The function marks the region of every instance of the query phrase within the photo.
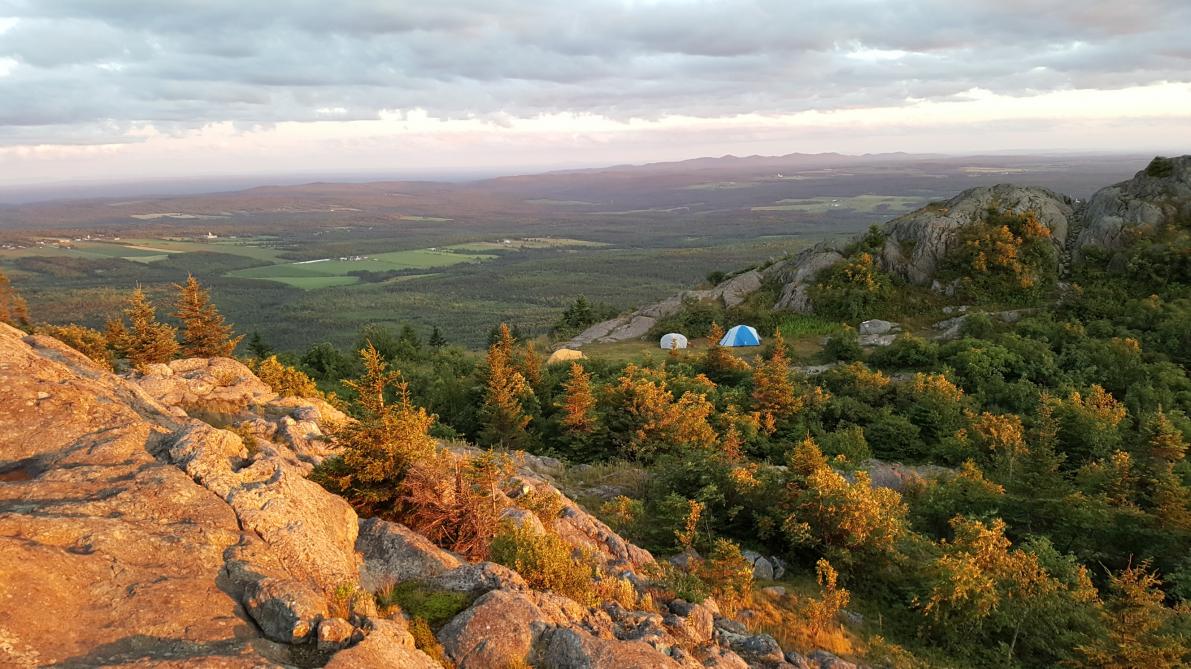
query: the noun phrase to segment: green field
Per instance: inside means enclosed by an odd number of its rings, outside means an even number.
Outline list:
[[[822,214],[837,211],[846,211],[852,213],[900,213],[910,211],[925,204],[927,199],[915,197],[878,195],[865,194],[856,196],[835,198],[827,196],[808,198],[779,200],[772,205],[751,207],[752,211],[779,211],[809,214]]]
[[[229,254],[269,262],[281,262],[280,256],[287,250],[270,246],[276,241],[271,238],[251,238],[249,239],[222,239],[207,241],[196,241],[149,239],[133,239],[121,240],[124,248],[147,251],[151,253],[175,254],[180,253],[203,252]]]
[[[80,241],[71,243],[70,247],[46,246],[37,246],[21,249],[7,249],[0,251],[0,258],[13,259],[24,257],[68,257],[91,258],[119,258],[140,262],[149,262],[166,258],[165,251],[136,248],[114,243]]]
[[[233,277],[259,279],[281,282],[306,290],[354,284],[359,280],[350,272],[361,271],[383,272],[446,267],[463,263],[489,260],[495,257],[490,255],[426,249],[397,251],[348,259],[343,258],[285,263],[236,270],[227,274]]]

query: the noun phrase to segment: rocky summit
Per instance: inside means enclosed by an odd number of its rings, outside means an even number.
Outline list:
[[[0,325],[0,519],[0,666],[311,667],[439,667],[440,662],[418,649],[405,617],[380,611],[369,594],[388,584],[414,582],[458,594],[469,603],[436,633],[447,661],[462,669],[501,667],[784,667],[791,666],[772,637],[751,634],[720,613],[714,601],[658,603],[663,611],[634,611],[610,601],[585,606],[556,593],[534,590],[514,571],[492,563],[467,561],[398,523],[359,518],[347,502],[306,479],[312,468],[335,450],[324,435],[329,425],[348,418],[324,401],[280,398],[241,363],[225,358],[179,360],[116,376],[61,342]],[[552,529],[569,545],[593,553],[605,568],[632,582],[655,560],[559,493],[550,479],[557,462],[527,456],[507,494],[549,493],[563,500]],[[542,528],[537,516],[525,513],[518,522]]]

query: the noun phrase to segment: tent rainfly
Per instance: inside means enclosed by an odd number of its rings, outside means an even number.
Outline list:
[[[745,325],[736,325],[729,330],[719,342],[719,346],[732,347],[759,346],[761,342],[760,338],[755,328]]]
[[[545,364],[552,365],[569,361],[573,361],[586,358],[581,351],[565,348],[560,348],[552,353]]]
[[[669,333],[662,336],[659,343],[659,347],[666,350],[679,349],[686,349],[688,346],[688,338],[679,333]]]

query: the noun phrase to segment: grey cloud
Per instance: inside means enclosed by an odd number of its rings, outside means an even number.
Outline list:
[[[567,111],[650,118],[670,113],[706,116],[752,112],[775,113],[904,103],[908,98],[948,99],[976,86],[1011,96],[1082,87],[1122,87],[1162,81],[1191,82],[1191,55],[1185,43],[1191,24],[1191,4],[1181,0],[1085,0],[1079,4],[1039,0],[793,0],[620,2],[616,0],[442,0],[435,2],[364,0],[274,2],[270,0],[0,0],[0,15],[19,18],[0,38],[0,56],[18,62],[9,76],[0,76],[0,144],[20,144],[56,133],[80,142],[121,142],[128,127],[145,122],[168,132],[224,120],[244,125],[325,119],[318,109],[343,108],[342,119],[376,118],[380,111],[422,108],[441,118],[522,116]],[[898,59],[856,59],[848,53],[861,49],[907,52]]]

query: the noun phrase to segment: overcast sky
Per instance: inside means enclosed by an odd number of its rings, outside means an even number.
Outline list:
[[[969,152],[998,150],[1191,151],[1191,0],[66,0],[0,0],[0,185],[57,179],[370,170],[521,169],[678,159],[703,155],[806,152]]]

